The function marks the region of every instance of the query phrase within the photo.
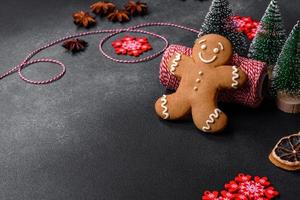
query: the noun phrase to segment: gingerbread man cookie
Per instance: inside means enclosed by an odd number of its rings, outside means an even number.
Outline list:
[[[169,120],[177,120],[191,113],[195,124],[199,129],[205,132],[217,132],[223,130],[227,123],[227,117],[217,106],[217,97],[220,90],[229,89],[236,89],[242,86],[247,80],[246,74],[236,66],[224,65],[229,63],[232,57],[232,46],[229,40],[222,36],[214,34],[208,34],[196,40],[192,52],[192,57],[179,54],[174,55],[170,60],[168,67],[171,73],[175,75],[180,80],[180,84],[176,92],[170,95],[164,95],[158,99],[155,105],[156,112],[162,119]]]

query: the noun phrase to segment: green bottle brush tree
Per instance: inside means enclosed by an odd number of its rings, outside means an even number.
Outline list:
[[[246,56],[248,51],[248,40],[245,34],[242,33],[237,31],[237,28],[232,19],[232,11],[229,4],[228,0],[213,0],[212,4],[210,7],[209,11],[206,16],[202,25],[199,36],[201,36],[207,34],[211,34],[213,33],[222,35],[227,38],[232,42],[234,48],[234,52],[240,54],[238,55]]]
[[[278,60],[274,69],[273,74],[272,89],[276,92],[277,96],[277,102],[278,108],[286,112],[295,113],[300,112],[300,21],[298,21],[291,32],[279,56]]]
[[[271,1],[262,18],[257,32],[255,37],[250,46],[248,56],[249,58],[266,62],[269,66],[273,66],[276,62],[279,55],[286,39],[286,32],[283,23],[277,0],[271,0]]]

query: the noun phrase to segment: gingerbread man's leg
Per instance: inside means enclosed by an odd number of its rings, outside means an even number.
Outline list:
[[[203,132],[207,132],[211,133],[218,132],[222,130],[226,127],[227,122],[227,118],[226,114],[222,112],[219,108],[212,104],[211,105],[207,104],[203,104],[201,105],[196,105],[192,107],[192,112],[193,120],[198,129],[202,130]]]
[[[160,98],[159,98],[155,104],[155,108],[157,115],[166,120],[174,120],[182,118],[190,112],[190,105],[187,99],[184,98],[177,93],[174,93],[170,95],[164,95]]]

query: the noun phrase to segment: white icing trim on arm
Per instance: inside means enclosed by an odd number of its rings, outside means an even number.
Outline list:
[[[168,119],[170,115],[169,116],[167,105],[166,107],[167,103],[167,96],[165,95],[163,95],[161,99],[161,106],[163,109],[162,113],[164,117],[163,119]]]
[[[210,125],[215,123],[216,119],[218,119],[220,115],[222,112],[220,109],[217,108],[213,111],[215,112],[211,114],[210,113],[209,118],[206,122],[206,126],[205,126],[201,129],[205,132],[209,131],[210,129],[211,131],[211,127]]]
[[[237,89],[238,87],[238,81],[237,81],[240,77],[238,73],[239,71],[237,67],[236,66],[232,66],[233,71],[232,72],[232,86],[231,84],[232,88]]]
[[[172,63],[170,71],[174,76],[175,74],[176,68],[178,65],[178,63],[181,59],[181,54],[177,53],[176,54],[175,58],[172,62]]]

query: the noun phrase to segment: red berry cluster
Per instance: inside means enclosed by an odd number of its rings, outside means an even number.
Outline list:
[[[250,16],[248,17],[234,16],[233,19],[234,23],[237,25],[239,33],[240,32],[242,32],[246,34],[249,40],[253,40],[256,34],[258,28],[259,22],[252,19]]]
[[[152,49],[152,47],[147,38],[143,37],[144,38],[140,38],[131,36],[126,36],[121,39],[115,40],[117,41],[112,42],[112,46],[114,47],[115,51],[116,54],[121,55],[126,55],[138,57],[139,56],[145,52],[146,52]]]
[[[274,189],[276,188],[269,186],[272,184],[269,182],[267,177],[260,177],[256,176],[252,179],[251,175],[239,174],[235,179],[226,184],[225,185],[225,189],[220,192],[216,191],[205,191],[203,197],[202,195],[202,200],[269,200],[273,199],[279,195],[279,192]]]

